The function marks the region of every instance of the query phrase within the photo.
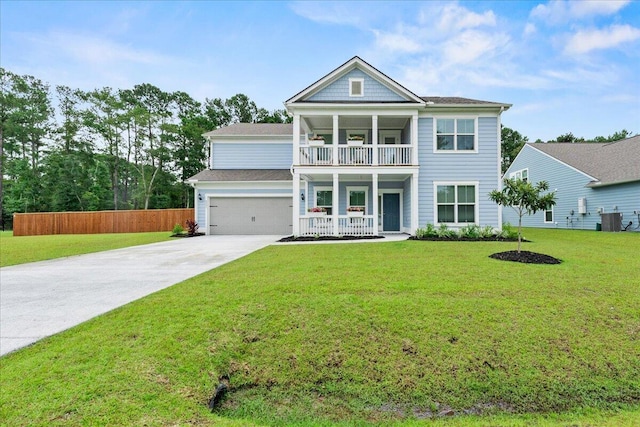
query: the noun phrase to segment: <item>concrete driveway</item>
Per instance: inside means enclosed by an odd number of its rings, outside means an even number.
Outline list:
[[[196,238],[176,239],[164,242],[103,252],[0,268],[0,356],[76,325],[120,306],[241,257],[275,242],[282,236],[204,236]]]

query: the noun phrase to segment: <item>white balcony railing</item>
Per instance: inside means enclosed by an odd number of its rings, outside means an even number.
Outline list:
[[[352,166],[359,166],[363,165],[368,166],[403,166],[412,164],[412,146],[408,145],[378,146],[377,151],[378,156],[377,163],[374,162],[374,155],[373,146],[369,145],[359,146],[338,145],[338,157],[334,160],[332,145],[318,147],[314,146],[301,146],[299,153],[299,165],[325,166],[329,165]]]
[[[355,235],[359,236],[368,235],[374,235],[374,215],[365,215],[361,217],[352,217],[345,215],[338,215],[338,235]],[[300,236],[330,236],[334,235],[334,216],[328,216],[314,217],[304,216],[299,218],[299,230]]]

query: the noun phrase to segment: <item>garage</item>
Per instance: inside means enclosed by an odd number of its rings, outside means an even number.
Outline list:
[[[292,235],[292,197],[214,197],[209,199],[209,235]]]

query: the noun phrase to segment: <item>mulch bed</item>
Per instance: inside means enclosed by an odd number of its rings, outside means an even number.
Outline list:
[[[297,237],[291,236],[285,237],[277,241],[279,242],[300,242],[323,241],[336,241],[359,240],[383,239],[385,236],[362,236],[347,235],[343,236],[301,236]]]
[[[562,261],[554,257],[548,255],[527,251],[523,251],[519,252],[515,251],[507,251],[490,255],[489,257],[500,260],[509,261],[532,264],[560,264]]]
[[[191,234],[184,233],[180,234],[173,234],[169,237],[183,238],[187,238],[194,237],[203,236],[206,234],[202,232],[197,232],[199,233]]]
[[[450,242],[462,241],[473,242],[477,241],[482,242],[516,242],[519,240],[517,238],[513,238],[489,237],[483,237],[474,238],[458,237],[451,238],[443,237],[429,237],[419,238],[415,236],[411,236],[406,240],[431,241],[452,241]],[[522,242],[530,242],[527,240],[522,238]]]

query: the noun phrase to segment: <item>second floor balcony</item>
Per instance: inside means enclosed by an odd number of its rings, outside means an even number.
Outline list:
[[[307,166],[408,166],[413,164],[412,160],[413,148],[411,145],[387,145],[373,147],[373,145],[352,146],[343,144],[335,147],[331,145],[320,145],[316,146],[308,145],[299,146],[299,164]]]

